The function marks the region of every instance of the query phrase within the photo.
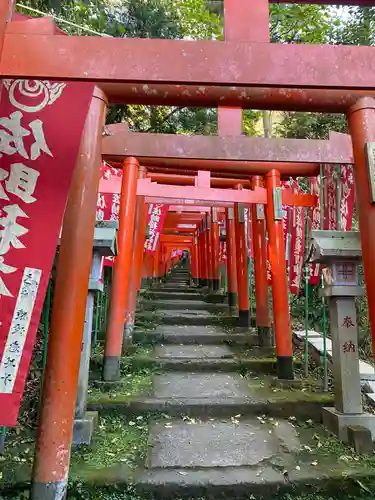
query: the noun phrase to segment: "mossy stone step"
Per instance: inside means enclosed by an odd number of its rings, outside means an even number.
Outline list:
[[[147,331],[142,331],[135,329],[134,338],[136,342],[151,344],[183,344],[187,345],[196,344],[204,345],[223,344],[233,344],[253,346],[258,344],[258,337],[255,333],[255,329],[250,329],[246,332],[241,331],[240,333],[234,332],[229,333],[217,326],[200,326],[192,325],[188,326],[174,325],[159,325],[156,329]]]

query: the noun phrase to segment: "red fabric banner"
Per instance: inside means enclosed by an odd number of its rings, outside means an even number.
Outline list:
[[[327,164],[323,166],[323,176],[325,180],[323,184],[323,190],[324,188],[323,197],[324,202],[323,205],[323,229],[328,230],[338,230],[338,190],[339,176],[336,165]]]
[[[96,221],[117,221],[119,212],[120,200],[120,194],[116,193],[98,193],[97,205],[96,216]],[[114,257],[103,257],[103,265],[107,267],[113,267]]]
[[[148,237],[145,242],[144,248],[147,253],[155,254],[160,235],[163,229],[166,216],[169,208],[168,205],[158,204],[149,204],[148,213],[147,223],[148,231]]]
[[[104,162],[103,161],[101,168],[101,178],[105,180],[108,180],[111,176],[122,177],[122,169],[118,168],[114,168]]]
[[[286,205],[282,205],[283,217],[282,219],[284,235],[285,251],[286,261],[288,264],[289,256],[290,243],[289,226],[289,218],[292,213],[292,208]],[[296,185],[296,181],[292,181],[292,184],[288,181],[281,181],[281,185],[283,189],[289,189]]]
[[[245,237],[247,245],[247,251],[248,257],[253,258],[254,256],[253,240],[252,235],[252,216],[251,209],[249,208],[244,208],[245,231]]]
[[[299,295],[304,261],[305,239],[305,211],[304,207],[294,207],[292,213],[292,220],[290,248],[290,257],[289,286],[291,294]]]
[[[352,228],[355,199],[355,193],[353,165],[325,165],[323,168],[323,173],[325,180],[323,190],[323,214],[324,224],[323,228],[326,230],[335,230],[350,231]],[[311,229],[321,229],[320,187],[320,176],[310,181],[311,193],[317,195],[318,199],[318,206],[313,209],[312,214],[312,222]],[[321,266],[318,264],[313,264],[309,266],[310,284],[315,285],[319,284]],[[340,212],[338,212],[338,203],[340,207]]]
[[[354,207],[355,203],[355,189],[353,167],[352,165],[341,165],[341,173],[340,180],[341,178],[340,215],[340,230],[344,231],[348,231],[352,230],[353,218]]]
[[[222,264],[226,264],[227,260],[227,246],[226,241],[220,241],[220,263]]]
[[[0,426],[15,426],[27,375],[46,290],[55,254],[73,171],[75,166],[86,116],[93,93],[93,84],[19,80],[3,80],[0,107],[0,302],[1,313],[0,334]]]
[[[310,179],[310,190],[311,194],[316,195],[318,202],[316,207],[311,210],[311,216],[310,231],[320,229],[321,225],[320,197],[320,176]],[[309,283],[314,286],[318,285],[320,277],[320,264],[309,264]]]

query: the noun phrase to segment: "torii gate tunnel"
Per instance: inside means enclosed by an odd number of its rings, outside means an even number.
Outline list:
[[[253,229],[257,307],[257,325],[266,342],[271,323],[265,299],[267,287],[265,243],[265,225],[269,238],[276,345],[280,377],[293,378],[293,369],[283,233],[279,213],[281,177],[317,175],[319,163],[354,163],[357,203],[372,336],[375,343],[375,173],[374,169],[375,143],[375,49],[371,47],[270,44],[268,0],[225,0],[225,41],[204,41],[129,39],[63,36],[48,17],[28,22],[12,21],[14,0],[2,0],[0,4],[0,75],[2,79],[18,79],[93,82],[97,85],[83,131],[80,152],[65,213],[50,333],[48,359],[33,474],[32,499],[63,499],[67,488],[73,420],[92,247],[101,155],[123,169],[120,202],[118,239],[119,253],[115,262],[103,378],[116,380],[123,341],[125,313],[131,316],[140,277],[135,264],[143,252],[145,204],[150,199],[173,200],[177,206],[188,200],[207,208],[197,233],[190,241],[195,278],[216,288],[217,274],[217,212],[210,205],[225,207],[228,243],[228,282],[231,299],[238,292],[240,316],[248,320],[248,292],[245,279],[247,270],[241,203],[250,204],[254,222]],[[123,125],[103,128],[107,103],[219,107],[219,137],[162,136],[129,133]],[[351,135],[332,134],[328,141],[306,141],[242,137],[242,112],[244,108],[280,110],[295,110],[346,113]],[[374,6],[375,0],[301,1],[297,3]],[[285,192],[283,203],[310,206],[315,202],[311,196],[304,198]],[[184,181],[174,178],[175,187],[158,175],[184,175]],[[62,356],[61,352],[69,352],[69,362]],[[172,239],[164,240],[170,249]]]

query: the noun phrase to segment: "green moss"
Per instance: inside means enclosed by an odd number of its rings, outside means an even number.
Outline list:
[[[34,442],[35,436],[33,431],[27,428],[17,428],[13,429],[9,429],[6,435],[5,446],[4,452],[0,456],[0,473],[1,479],[0,484],[1,490],[5,489],[16,484],[20,484],[27,485],[30,479],[32,463],[34,454]]]
[[[94,434],[93,440],[90,446],[82,446],[73,451],[72,455],[71,470],[71,475],[73,478],[78,476],[82,479],[98,478],[98,469],[104,469],[115,465],[122,464],[132,469],[143,464],[146,456],[148,432],[148,423],[142,416],[134,417],[134,419],[127,419],[123,417],[112,415],[100,418],[99,428]]]
[[[257,396],[265,398],[270,402],[278,402],[278,401],[286,403],[294,402],[305,402],[326,404],[330,404],[333,402],[333,398],[332,394],[328,393],[317,392],[317,387],[315,381],[307,379],[303,389],[281,389],[274,386],[274,377],[263,375],[261,376],[248,376],[248,384],[250,389],[253,394],[256,393]]]
[[[91,387],[88,391],[88,403],[126,402],[135,397],[144,396],[150,394],[152,387],[152,377],[154,372],[150,370],[144,369],[137,372],[125,374],[121,380],[122,384],[111,390],[103,390],[97,387]]]

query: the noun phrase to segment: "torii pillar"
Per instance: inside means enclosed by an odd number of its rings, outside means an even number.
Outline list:
[[[240,203],[235,203],[234,208],[235,237],[236,241],[236,263],[237,275],[238,297],[238,312],[239,316],[238,321],[239,326],[250,326],[250,302],[249,287],[248,264],[248,260],[247,245],[245,229],[245,222],[244,205]]]
[[[227,261],[227,272],[228,294],[228,305],[231,311],[235,309],[237,305],[237,281],[236,258],[236,242],[235,237],[234,214],[234,209],[230,207],[226,209],[226,239]]]
[[[269,255],[272,283],[273,315],[275,332],[277,363],[278,379],[294,380],[292,334],[289,309],[287,275],[286,266],[284,236],[283,232],[281,190],[280,184],[280,173],[276,170],[271,170],[266,176],[267,199],[266,212],[267,229],[269,238]]]
[[[32,479],[31,500],[57,500],[64,499],[67,491],[74,416],[82,343],[82,339],[93,245],[95,222],[95,213],[100,176],[102,131],[105,121],[107,102],[101,90],[96,89],[88,112],[64,217],[56,279],[48,347],[47,365],[45,373],[40,417],[36,445]],[[72,259],[72,255],[80,257]]]
[[[219,248],[220,244],[219,225],[217,209],[215,206],[211,210],[211,239],[212,261],[212,287],[214,291],[218,291],[220,288],[220,261]]]
[[[256,323],[260,347],[261,346],[267,347],[272,345],[272,337],[270,316],[268,294],[267,264],[267,251],[265,234],[266,230],[265,211],[265,205],[253,204],[251,208],[252,214],[252,232],[254,255],[255,294],[256,298]],[[259,187],[263,187],[263,179],[259,176],[252,176],[252,189]]]
[[[122,350],[126,350],[127,346],[132,343],[135,319],[135,314],[137,299],[137,294],[140,288],[142,267],[144,252],[144,247],[146,224],[147,217],[145,201],[143,196],[137,196],[134,226],[133,243],[133,250],[131,267],[126,306],[124,332],[124,336]],[[138,172],[138,178],[141,179],[146,177],[147,171],[145,167],[140,166]]]
[[[375,356],[375,267],[375,242],[374,238],[375,230],[375,98],[365,97],[358,100],[356,104],[349,109],[347,115],[353,146],[355,165],[354,169],[356,190],[356,199],[362,250],[362,258],[364,269],[373,348],[373,356]]]
[[[115,259],[113,273],[113,277],[111,289],[111,297],[103,364],[103,380],[107,382],[112,382],[120,380],[120,364],[123,341],[126,304],[132,261],[133,245],[137,184],[139,164],[135,158],[129,157],[124,162],[120,199],[119,216],[118,245],[118,255]]]
[[[207,274],[207,285],[210,290],[213,290],[213,265],[212,244],[212,240],[211,236],[212,228],[211,229],[212,221],[211,214],[207,214],[205,221],[205,246],[206,252]]]

